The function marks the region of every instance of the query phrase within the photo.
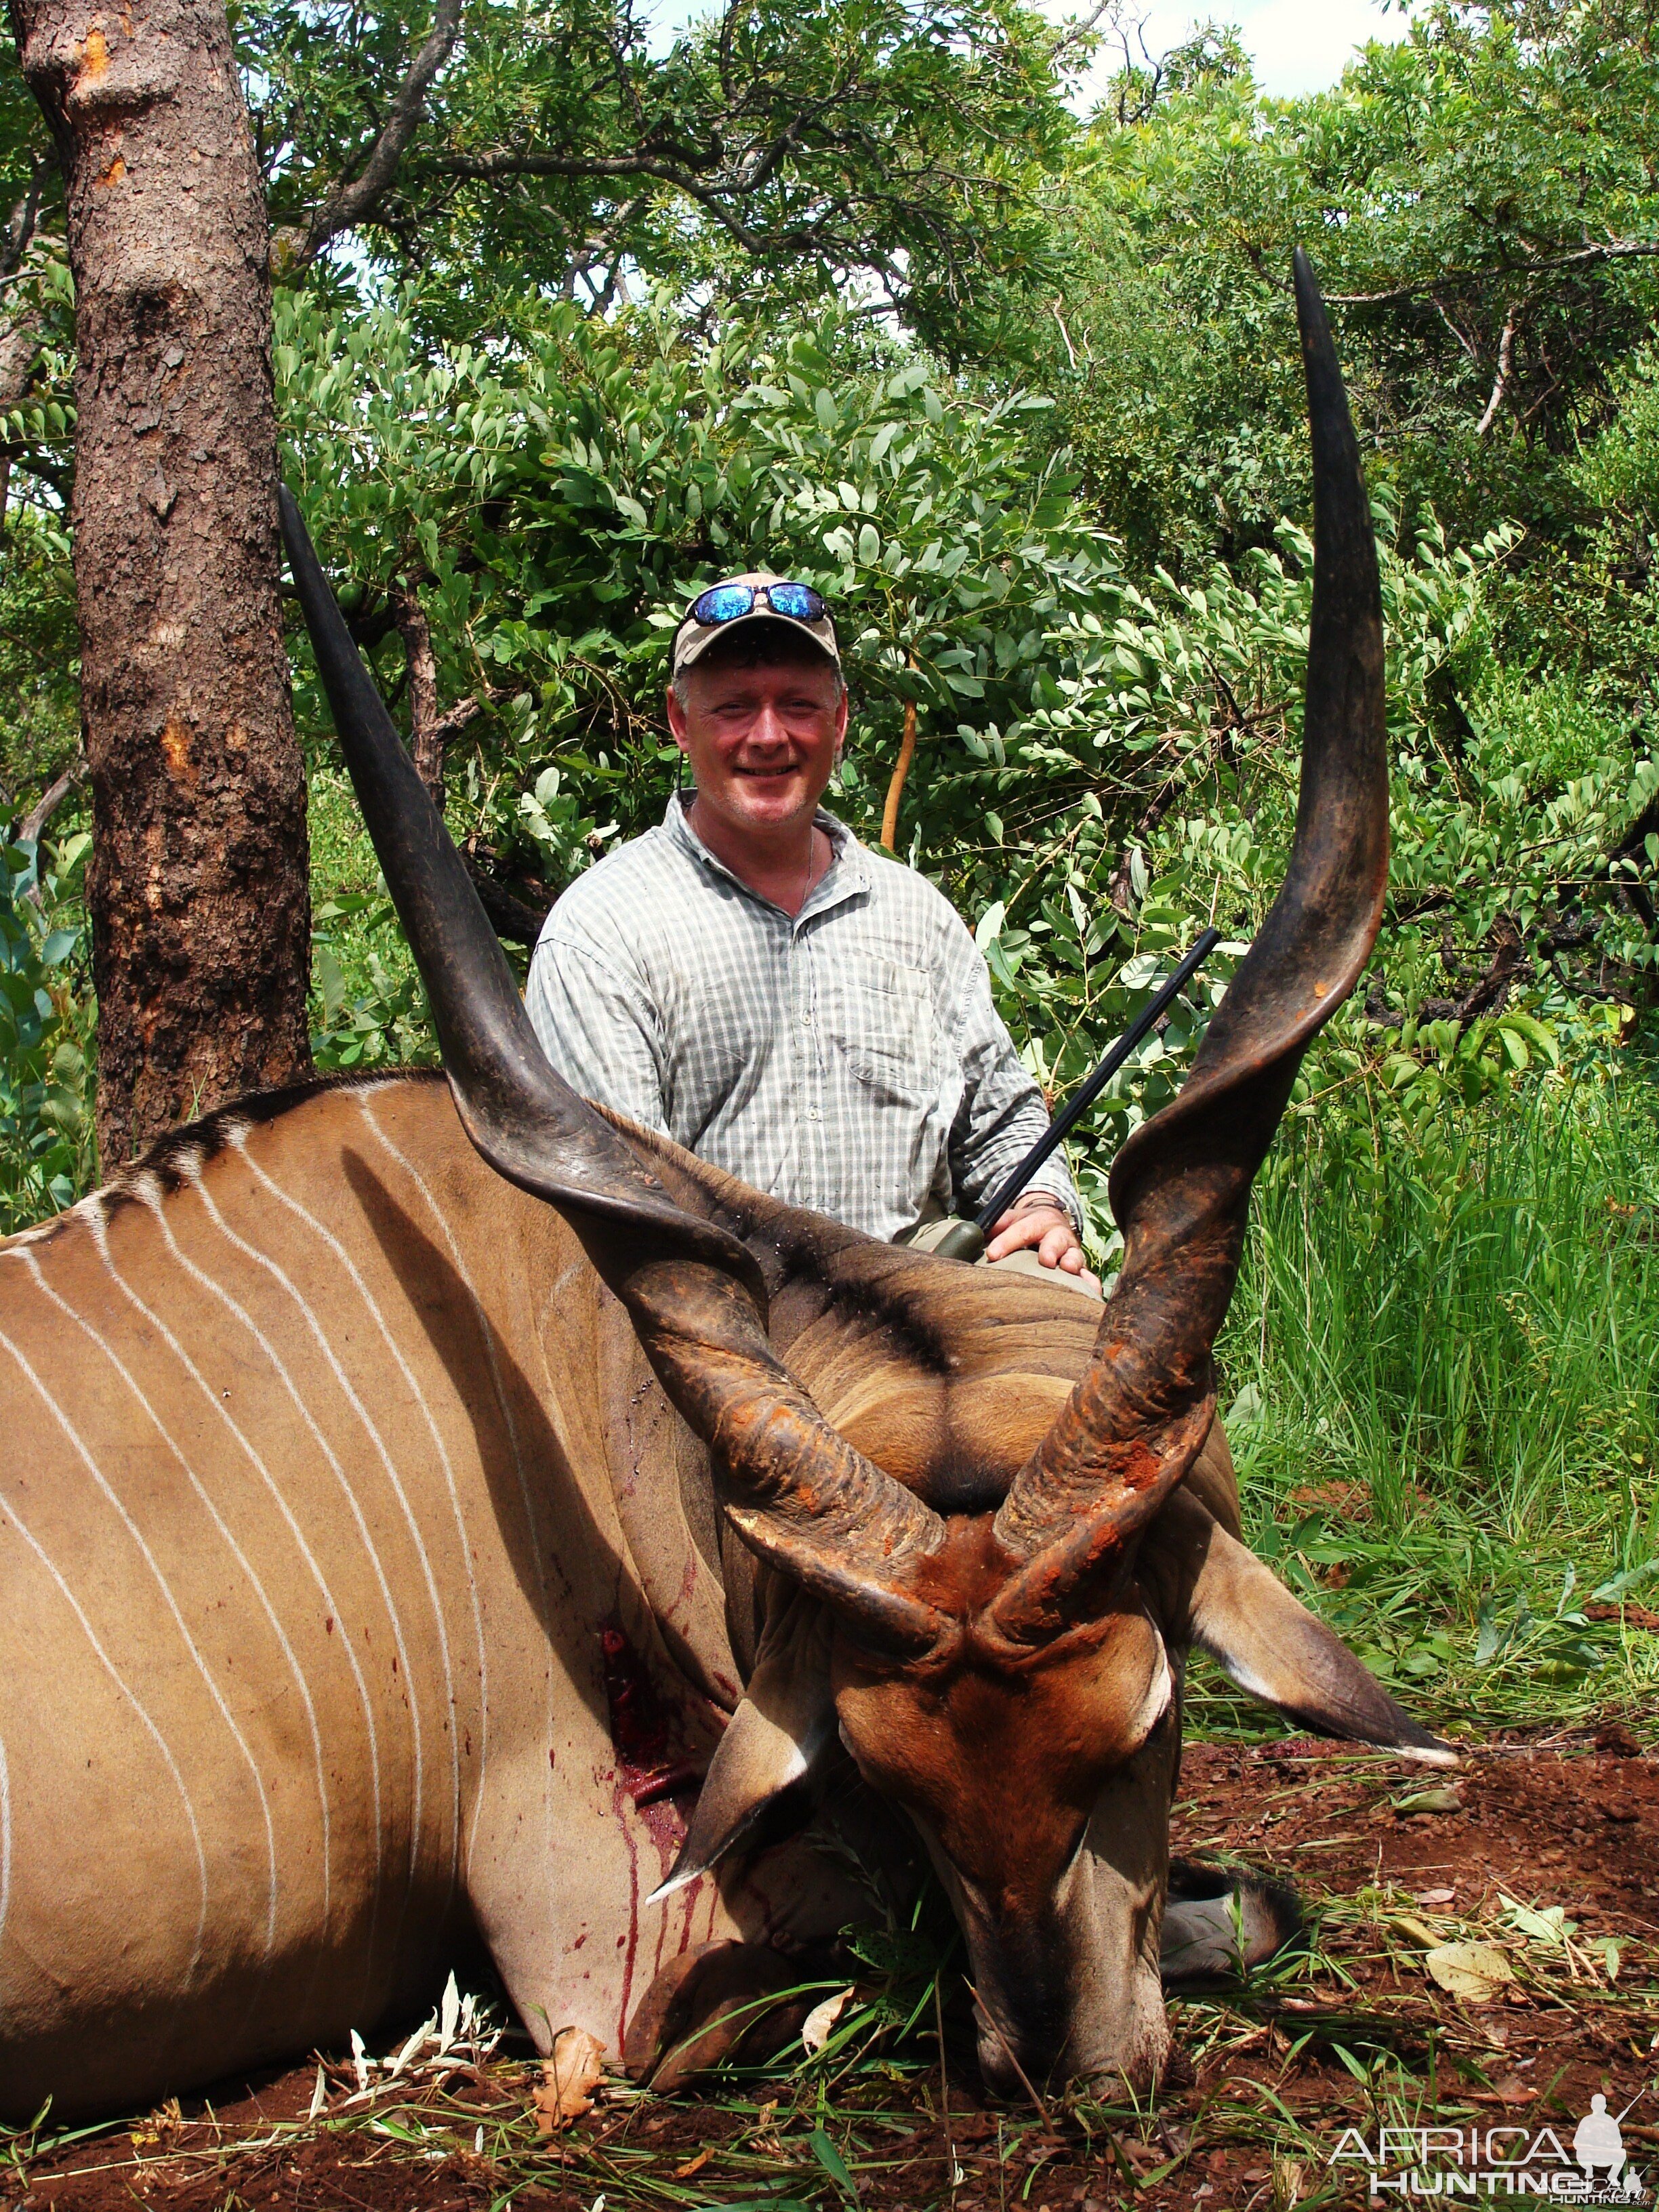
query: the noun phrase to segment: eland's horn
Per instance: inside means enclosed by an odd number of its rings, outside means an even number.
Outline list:
[[[507,962],[465,869],[350,636],[291,493],[280,485],[278,497],[283,536],[301,605],[353,785],[392,896],[426,985],[446,1069],[467,1134],[494,1168],[520,1188],[553,1202],[662,1231],[677,1250],[727,1268],[763,1296],[751,1256],[730,1232],[685,1213],[599,1114],[561,1080],[540,1049]]]
[[[611,1124],[562,1079],[542,1052],[501,951],[465,867],[352,641],[292,495],[279,486],[281,524],[298,595],[349,770],[385,877],[426,987],[450,1085],[466,1135],[497,1173],[564,1212],[606,1285],[627,1306],[646,1353],[680,1413],[709,1445],[732,1522],[754,1550],[842,1610],[867,1637],[902,1648],[933,1643],[942,1627],[934,1609],[898,1587],[902,1567],[943,1540],[939,1517],[833,1431],[772,1352],[762,1321],[764,1289],[754,1257],[729,1230],[680,1207]]]
[[[1294,277],[1310,411],[1315,501],[1315,562],[1300,790],[1292,851],[1282,890],[1214,1017],[1180,1094],[1125,1142],[1110,1174],[1110,1200],[1125,1237],[1124,1265],[1103,1318],[1091,1367],[997,1513],[997,1537],[1030,1563],[1011,1579],[994,1610],[999,1626],[1017,1640],[1042,1640],[1075,1619],[1085,1589],[1120,1568],[1124,1548],[1192,1464],[1214,1416],[1213,1347],[1240,1267],[1251,1182],[1268,1149],[1308,1043],[1351,991],[1374,945],[1388,878],[1388,793],[1382,606],[1374,534],[1360,459],[1326,314],[1306,257],[1297,251]]]

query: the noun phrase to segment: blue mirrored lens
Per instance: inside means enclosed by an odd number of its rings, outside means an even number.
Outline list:
[[[753,586],[744,584],[728,584],[713,587],[701,595],[694,604],[693,613],[699,623],[705,625],[714,625],[735,620],[749,613],[754,606],[756,595]]]
[[[774,611],[788,617],[806,622],[820,619],[824,611],[823,603],[817,592],[811,587],[798,583],[787,582],[769,585],[767,596]]]

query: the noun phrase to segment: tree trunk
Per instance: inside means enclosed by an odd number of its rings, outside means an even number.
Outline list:
[[[186,1118],[244,1093],[288,1083],[308,1073],[309,910],[304,775],[292,723],[280,616],[264,204],[222,0],[131,0],[118,9],[88,0],[10,0],[24,72],[55,133],[66,180],[69,246],[76,289],[76,470],[72,520],[94,829],[89,894],[99,1022],[99,1139],[106,1169]]]

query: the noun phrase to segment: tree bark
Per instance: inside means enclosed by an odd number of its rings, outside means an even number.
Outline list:
[[[76,466],[72,523],[94,836],[88,888],[99,1008],[99,1143],[109,1169],[182,1120],[252,1090],[282,1085],[308,1073],[309,915],[304,773],[292,723],[280,614],[265,210],[222,0],[9,0],[23,70],[55,134],[66,183],[69,248],[76,290]]]
[[[403,640],[406,658],[412,756],[416,768],[440,816],[445,808],[444,769],[448,727],[439,716],[436,663],[428,624],[414,586],[392,585],[387,592],[392,617]]]

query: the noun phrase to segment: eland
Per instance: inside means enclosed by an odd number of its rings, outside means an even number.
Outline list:
[[[1296,277],[1314,445],[1316,555],[1300,804],[1287,878],[1174,1102],[1123,1146],[1110,1178],[1124,1262],[1103,1308],[1034,1279],[895,1249],[766,1196],[574,1096],[540,1054],[498,945],[341,620],[291,501],[283,513],[296,583],[354,783],[429,994],[447,1074],[370,1077],[247,1100],[178,1133],[64,1216],[0,1244],[0,1394],[10,1442],[0,1477],[0,2114],[70,2118],[140,2104],[363,2029],[420,1997],[460,1944],[479,1939],[540,2045],[572,2023],[647,2064],[671,2022],[696,2028],[697,1969],[711,1957],[799,1958],[872,1909],[857,1864],[908,1882],[931,1860],[965,1936],[988,2084],[1009,2094],[1074,2075],[1154,2079],[1168,2051],[1159,1959],[1203,1941],[1203,1906],[1166,1904],[1184,1657],[1195,1644],[1296,1725],[1436,1761],[1450,1758],[1244,1547],[1211,1357],[1239,1267],[1249,1194],[1309,1042],[1353,987],[1377,931],[1387,872],[1387,784],[1380,596],[1365,488],[1323,309],[1300,256]]]

